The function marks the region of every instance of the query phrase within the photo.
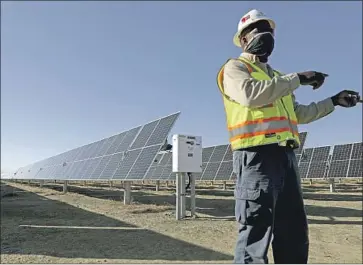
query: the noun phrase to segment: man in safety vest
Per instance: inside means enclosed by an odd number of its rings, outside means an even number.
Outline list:
[[[235,251],[234,263],[268,263],[267,254],[271,238],[275,263],[308,263],[308,245],[309,247],[307,218],[305,213],[296,158],[293,149],[300,145],[297,125],[313,122],[331,113],[336,106],[351,107],[356,105],[360,98],[357,92],[345,90],[330,98],[307,105],[302,105],[295,101],[293,93],[300,85],[309,85],[316,89],[322,85],[327,75],[323,73],[312,71],[287,74],[280,73],[267,64],[268,58],[274,49],[274,36],[275,22],[257,10],[251,10],[239,20],[238,29],[233,40],[235,45],[242,48],[243,52],[239,58],[228,60],[219,71],[217,81],[223,98],[229,135],[229,139],[233,152],[233,171],[236,176],[235,199],[235,210],[236,218],[240,225]]]

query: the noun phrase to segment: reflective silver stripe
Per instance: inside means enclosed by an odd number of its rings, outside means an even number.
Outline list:
[[[279,121],[272,121],[260,123],[245,125],[243,126],[229,131],[229,137],[232,138],[241,135],[250,133],[263,132],[271,130],[277,130],[283,128],[288,128],[292,127],[297,134],[298,130],[297,125],[293,124],[290,124],[288,120],[281,120]]]

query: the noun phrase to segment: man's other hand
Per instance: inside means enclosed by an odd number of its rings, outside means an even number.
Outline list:
[[[334,106],[340,106],[348,108],[348,107],[352,107],[356,106],[357,103],[361,101],[359,93],[354,91],[347,90],[343,90],[331,98],[333,102]]]

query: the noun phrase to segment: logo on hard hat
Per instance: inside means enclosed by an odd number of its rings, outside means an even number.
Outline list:
[[[246,22],[249,18],[250,20],[250,15],[246,15],[248,16],[243,17],[241,20],[242,23]]]

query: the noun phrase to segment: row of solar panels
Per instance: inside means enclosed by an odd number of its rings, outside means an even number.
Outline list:
[[[311,148],[304,149],[303,153],[299,158],[299,170],[302,178],[330,178],[353,177],[362,177],[362,142],[357,143],[353,143],[340,145]]]
[[[171,160],[171,154],[158,154],[161,146],[165,141],[170,130],[179,114],[177,113],[166,117],[132,129],[94,143],[89,144],[41,161],[20,169],[13,178],[20,179],[46,179],[69,180],[119,180],[168,179],[172,177]],[[217,179],[224,179],[229,178],[228,172],[232,166],[232,153],[228,145],[207,147],[203,149],[203,166],[206,167],[203,174],[199,174],[201,180],[209,179],[209,175],[213,175]],[[302,131],[300,138],[302,145],[296,151],[297,154],[301,152],[307,133]],[[156,165],[154,161],[158,161]]]
[[[295,154],[299,165],[299,171],[301,178],[323,178],[330,177],[334,178],[355,177],[362,177],[362,142],[342,145],[318,147],[303,149],[302,154]],[[209,147],[203,149],[202,163],[203,169],[202,173],[193,173],[197,181],[226,180],[232,180],[232,173],[233,169],[232,164],[232,153],[229,145],[221,145],[217,146]],[[172,156],[170,152],[163,154],[159,154],[157,160],[151,167],[151,169],[145,177],[145,179],[166,180],[172,180],[176,177],[172,172]]]
[[[31,175],[27,179],[92,180],[108,180],[112,179],[117,180],[123,179],[134,180],[167,180],[176,178],[172,171],[172,156],[171,152],[167,152],[157,153],[159,149],[159,145],[135,149],[129,152],[125,159],[123,152],[119,152],[112,155],[106,153],[106,155],[99,157],[77,161],[71,164],[68,171],[64,170],[65,164],[50,166],[41,171],[34,177]],[[362,170],[361,166],[362,162],[362,143],[354,143],[342,145],[317,147],[313,148],[302,149],[302,146],[295,151],[299,166],[301,178],[347,177],[357,177],[361,176]],[[221,145],[203,148],[202,163],[203,161],[203,169],[202,173],[194,174],[197,181],[210,180],[231,180],[232,176],[232,153],[229,145]],[[307,132],[300,133],[300,139],[303,145],[306,139]],[[135,174],[136,168],[142,173]],[[145,155],[139,156],[143,150]],[[21,179],[25,177],[15,177]],[[128,176],[133,176],[133,178],[128,178]],[[133,167],[136,163],[137,167]],[[122,178],[119,176],[127,176]]]
[[[179,116],[180,112],[170,115],[107,138],[101,140],[60,154],[43,160],[19,169],[15,174],[13,178],[20,179],[55,179],[59,180],[70,179],[91,179],[95,180],[110,179],[120,179],[136,180],[143,179],[150,166],[166,141],[171,129]]]

